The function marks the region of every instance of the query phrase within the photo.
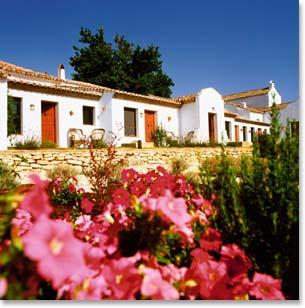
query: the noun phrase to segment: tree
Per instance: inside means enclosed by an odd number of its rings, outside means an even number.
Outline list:
[[[124,36],[116,35],[114,39],[114,46],[110,43],[106,42],[104,36],[104,31],[102,27],[98,28],[96,34],[92,34],[90,30],[82,27],[80,31],[80,37],[79,42],[85,45],[81,47],[73,46],[75,55],[70,58],[70,63],[75,72],[72,76],[74,80],[84,81],[103,86],[143,94],[151,94],[166,97],[170,97],[171,93],[171,88],[174,84],[171,78],[163,72],[162,67],[161,55],[157,46],[149,45],[146,49],[127,41]]]

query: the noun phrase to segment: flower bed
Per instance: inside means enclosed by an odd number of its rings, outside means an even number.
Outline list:
[[[141,175],[131,168],[123,170],[121,179],[107,188],[107,201],[97,202],[93,194],[86,194],[73,179],[64,180],[58,179],[51,183],[42,180],[34,174],[31,178],[35,185],[20,203],[20,197],[9,196],[1,200],[3,209],[0,251],[0,296],[4,299],[85,299],[93,300],[110,299],[163,299],[167,300],[188,299],[284,299],[281,289],[281,282],[268,275],[256,272],[245,252],[234,243],[223,243],[221,233],[213,228],[213,219],[216,214],[213,202],[196,193],[184,177],[171,175],[162,166]]]

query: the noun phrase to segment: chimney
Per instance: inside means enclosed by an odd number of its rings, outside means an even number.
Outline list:
[[[60,79],[64,80],[66,79],[65,76],[65,69],[63,64],[59,64],[61,65],[58,65],[58,72],[57,77]]]
[[[240,107],[245,108],[247,108],[247,103],[245,102],[241,102],[240,105]]]
[[[275,84],[273,80],[270,80],[269,83],[269,89],[274,89],[275,88]]]

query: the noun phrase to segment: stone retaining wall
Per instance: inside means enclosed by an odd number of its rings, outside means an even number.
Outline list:
[[[14,167],[15,172],[40,172],[63,164],[72,166],[79,171],[84,167],[89,166],[90,154],[88,149],[48,149],[44,150],[9,150],[0,152],[0,160]],[[214,148],[162,148],[140,149],[133,149],[117,148],[117,155],[118,159],[124,159],[130,168],[132,167],[139,171],[145,171],[160,165],[164,167],[169,167],[173,158],[183,158],[189,166],[189,169],[196,169],[198,165],[197,155],[204,157],[212,157],[220,155],[221,151],[220,147]],[[252,153],[252,148],[238,147],[227,147],[226,150],[229,156],[238,157],[244,154],[248,155]],[[98,155],[103,159],[106,155],[106,150],[97,150]]]

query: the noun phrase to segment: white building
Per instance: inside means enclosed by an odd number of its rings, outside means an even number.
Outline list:
[[[161,126],[180,140],[191,136],[194,142],[251,141],[251,133],[269,133],[269,119],[268,112],[274,98],[277,104],[281,104],[281,97],[275,87],[273,82],[266,88],[223,96],[213,88],[202,89],[197,94],[173,98],[166,98],[150,95],[144,95],[122,91],[77,81],[66,79],[63,65],[59,65],[57,77],[23,68],[0,60],[0,149],[6,149],[17,140],[34,137],[43,141],[48,140],[55,142],[59,147],[68,147],[70,143],[68,133],[71,128],[81,129],[88,138],[94,128],[102,128],[109,133],[113,133],[117,136],[118,144],[129,143],[141,140],[143,144],[151,142],[151,134],[157,126]],[[8,100],[13,106],[15,132],[8,137]]]

